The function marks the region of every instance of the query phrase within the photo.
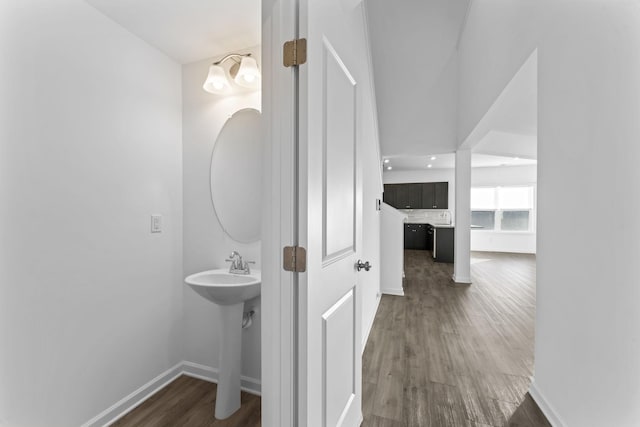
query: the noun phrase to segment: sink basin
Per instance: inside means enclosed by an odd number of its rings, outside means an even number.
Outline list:
[[[231,305],[240,303],[256,297],[260,294],[261,275],[259,270],[252,270],[251,274],[247,275],[229,273],[227,269],[216,269],[193,274],[186,278],[185,282],[201,296],[219,305]]]
[[[185,282],[201,296],[218,305],[218,326],[220,330],[219,370],[217,392],[215,403],[215,419],[226,419],[239,409],[241,404],[240,396],[241,390],[241,362],[242,324],[244,308],[244,302],[260,295],[261,275],[260,270],[254,270],[248,275],[231,273],[226,269],[215,269],[193,274],[186,278]]]

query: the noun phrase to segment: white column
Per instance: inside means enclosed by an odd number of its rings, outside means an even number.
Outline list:
[[[455,232],[454,255],[454,271],[453,280],[457,283],[471,283],[470,270],[470,232],[471,220],[470,201],[471,179],[471,153],[470,149],[460,149],[456,151],[455,170]]]

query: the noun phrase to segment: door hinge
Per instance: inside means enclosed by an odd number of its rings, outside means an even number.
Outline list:
[[[294,246],[287,246],[283,248],[283,267],[285,271],[298,272],[306,272],[306,250],[304,247]]]
[[[307,57],[307,40],[303,38],[301,39],[297,39],[285,42],[283,48],[283,65],[286,67],[297,66],[306,63]]]

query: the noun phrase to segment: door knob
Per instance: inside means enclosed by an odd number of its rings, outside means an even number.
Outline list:
[[[360,272],[363,268],[365,271],[369,271],[372,267],[369,261],[363,263],[361,260],[358,260],[356,264],[356,269]]]

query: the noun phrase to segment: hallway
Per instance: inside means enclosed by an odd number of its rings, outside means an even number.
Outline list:
[[[405,297],[383,295],[363,358],[363,400],[364,426],[407,427],[427,426],[444,427],[526,426],[533,427],[550,425],[527,392],[533,367],[535,304],[535,256],[525,255],[472,252],[472,286],[452,285],[452,264],[434,263],[425,251],[405,251]]]

